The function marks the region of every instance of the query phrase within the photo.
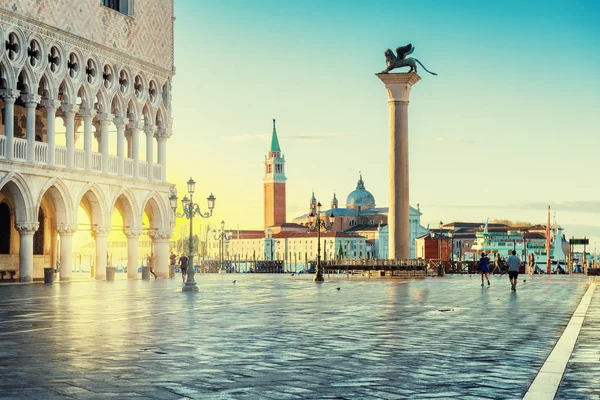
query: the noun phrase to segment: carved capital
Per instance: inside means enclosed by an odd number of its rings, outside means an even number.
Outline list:
[[[38,229],[39,227],[39,223],[37,222],[19,222],[15,223],[15,229],[21,234],[29,235],[33,235]]]
[[[128,126],[131,130],[135,129],[139,129],[140,126],[139,121],[130,119],[128,125]]]
[[[118,128],[123,128],[128,124],[129,120],[128,118],[124,117],[115,117],[113,120],[113,122],[116,126]]]
[[[146,134],[147,135],[151,135],[153,136],[157,129],[157,127],[153,125],[150,125],[146,124],[143,129]]]
[[[96,116],[97,112],[95,109],[89,109],[83,108],[85,109],[81,109],[79,113],[84,119],[87,118],[92,118],[92,119]]]
[[[161,229],[157,230],[148,232],[148,235],[151,239],[156,240],[169,240],[172,236],[172,231],[167,229]]]
[[[0,90],[0,97],[2,97],[3,98],[5,102],[10,102],[14,103],[14,102],[20,95],[20,91],[15,89],[4,89]]]
[[[67,117],[70,117],[75,115],[79,110],[79,106],[74,104],[63,104],[61,108]]]
[[[28,106],[34,106],[40,103],[41,99],[41,96],[36,94],[25,94],[21,96],[22,101]]]
[[[114,120],[114,115],[109,113],[101,113],[100,115],[99,113],[97,118],[99,122],[103,125],[107,124]]]
[[[388,102],[403,101],[408,102],[411,88],[415,84],[421,79],[416,73],[394,73],[392,74],[377,74],[377,75],[385,85],[388,95]]]
[[[46,99],[48,100],[43,100],[41,103],[41,105],[45,107],[48,111],[52,110],[54,112],[61,106],[61,102],[57,100],[51,99]]]
[[[154,136],[156,138],[160,140],[161,139],[167,139],[171,137],[172,133],[170,129],[166,128],[158,128]]]
[[[111,230],[111,226],[93,226],[91,230],[92,237],[93,236],[97,238],[98,237],[107,237]]]
[[[61,236],[73,235],[77,230],[76,225],[72,224],[62,224],[62,223],[57,225],[56,230]]]
[[[127,238],[131,238],[141,236],[139,235],[143,234],[143,229],[139,228],[126,228],[122,230],[124,234]]]

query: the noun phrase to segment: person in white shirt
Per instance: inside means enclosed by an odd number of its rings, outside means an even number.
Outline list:
[[[516,251],[512,250],[512,255],[508,257],[507,261],[509,278],[511,283],[511,289],[513,292],[516,291],[517,280],[518,276],[520,263],[520,259],[516,255]]]

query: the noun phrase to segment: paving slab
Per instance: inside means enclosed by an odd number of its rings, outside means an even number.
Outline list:
[[[1,285],[0,292],[0,351],[2,355],[0,397],[35,398],[65,398],[320,399],[484,398],[493,399],[521,398],[560,337],[587,288],[587,280],[574,277],[526,277],[527,283],[520,282],[516,293],[511,292],[508,277],[492,277],[492,286],[480,287],[478,276],[451,276],[412,280],[331,277],[321,284],[314,284],[311,276],[254,274],[197,274],[199,293],[181,293],[181,279],[144,281],[74,282],[67,284]],[[576,371],[578,363],[572,360],[566,369],[583,383],[564,386],[578,396],[589,386]],[[580,345],[579,365],[595,358],[594,348]]]

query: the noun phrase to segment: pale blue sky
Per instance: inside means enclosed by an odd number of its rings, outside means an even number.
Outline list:
[[[190,174],[196,179],[199,196],[214,192],[218,199],[213,223],[224,219],[229,227],[262,228],[263,212],[262,174],[264,156],[268,150],[272,118],[276,118],[281,147],[287,162],[288,220],[306,211],[312,188],[321,202],[328,204],[335,189],[341,204],[356,185],[358,171],[362,171],[367,189],[373,193],[379,206],[388,206],[388,111],[386,91],[374,74],[385,67],[384,50],[411,43],[417,48],[413,55],[439,76],[420,71],[422,79],[413,89],[409,108],[411,204],[421,204],[423,225],[460,220],[484,221],[486,217],[545,222],[547,204],[552,204],[558,222],[567,228],[567,236],[589,236],[600,245],[600,191],[598,184],[600,134],[600,3],[595,1],[219,1],[177,0],[175,47],[177,73],[174,82],[174,135],[168,144],[169,180],[177,184],[181,193]]]

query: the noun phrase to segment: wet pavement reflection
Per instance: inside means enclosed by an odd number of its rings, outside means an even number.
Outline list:
[[[87,399],[134,398],[173,399],[295,399],[421,398],[502,399],[522,397],[571,317],[586,289],[586,280],[571,277],[529,278],[512,294],[507,277],[493,277],[491,287],[480,288],[477,276],[434,278],[412,281],[334,277],[321,284],[312,283],[312,276],[253,274],[197,274],[199,293],[181,293],[181,279],[141,281],[85,282],[0,286],[0,397],[52,399],[69,398]]]

